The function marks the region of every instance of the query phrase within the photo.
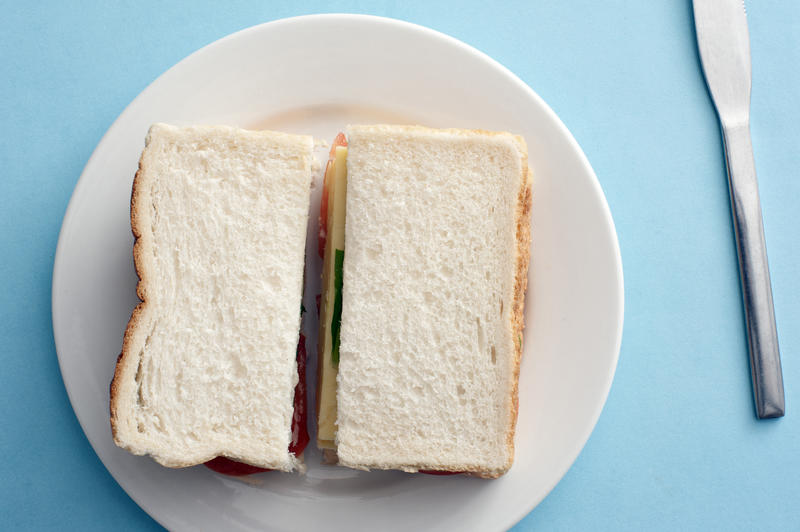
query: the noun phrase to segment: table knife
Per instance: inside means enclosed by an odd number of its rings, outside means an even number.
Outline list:
[[[751,63],[749,38],[744,0],[693,0],[695,29],[700,58],[707,85],[721,124],[725,153],[734,230],[738,256],[756,412],[759,419],[781,417],[785,412],[783,381],[758,187],[751,142],[749,121],[751,82]]]

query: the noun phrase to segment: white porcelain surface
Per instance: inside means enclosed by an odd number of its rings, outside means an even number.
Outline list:
[[[76,415],[100,459],[130,496],[164,526],[175,530],[212,529],[247,530],[266,529],[387,530],[417,528],[444,530],[501,530],[513,525],[545,497],[573,463],[596,423],[612,381],[619,351],[623,311],[622,269],[615,229],[602,191],[587,160],[564,125],[531,89],[494,60],[458,41],[428,29],[398,21],[356,15],[321,15],[281,20],[235,33],[196,52],[158,78],[130,104],[99,143],[73,194],[60,234],[53,279],[53,325],[62,375]],[[171,471],[113,446],[108,421],[108,389],[127,319],[136,302],[129,210],[131,184],[148,125],[153,122],[223,124],[309,133],[328,142],[347,123],[389,122],[506,130],[525,136],[535,176],[532,247],[515,463],[508,475],[493,481],[458,476],[441,477],[390,472],[364,472],[319,465],[320,455],[311,445],[306,453],[307,475],[264,473],[245,480],[227,478],[200,467]],[[305,307],[312,310],[319,287],[315,215],[309,233]],[[317,322],[307,314],[305,326],[310,354],[315,352]],[[312,212],[317,212],[320,186],[313,193]],[[308,382],[315,381],[312,360]]]

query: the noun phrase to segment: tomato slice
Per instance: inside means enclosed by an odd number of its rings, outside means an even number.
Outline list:
[[[320,258],[324,257],[324,252],[327,234],[328,202],[328,198],[329,176],[331,167],[335,158],[336,148],[340,146],[347,146],[347,141],[343,133],[340,132],[333,141],[326,166],[324,177],[322,195],[320,206],[318,245],[318,251]]]
[[[292,439],[289,446],[289,451],[298,457],[304,450],[310,441],[307,425],[307,398],[306,375],[307,355],[305,343],[305,336],[300,333],[297,351],[298,382],[295,389],[294,402],[294,412],[292,420]]]
[[[231,476],[243,476],[268,471],[270,470],[235,461],[221,456],[204,463],[205,466],[215,472]]]
[[[289,451],[297,457],[303,452],[310,440],[307,427],[307,408],[306,367],[307,355],[304,335],[300,333],[297,351],[298,382],[295,388],[294,401],[294,410],[291,427],[292,433],[292,439],[289,446]],[[231,476],[243,476],[272,470],[243,463],[221,456],[204,463],[206,467],[216,472]]]

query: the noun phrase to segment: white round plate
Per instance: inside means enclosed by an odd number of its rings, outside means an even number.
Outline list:
[[[609,391],[618,357],[623,317],[623,281],[618,243],[609,210],[594,173],[572,136],[549,107],[525,84],[494,60],[457,40],[423,27],[390,19],[351,15],[316,15],[276,21],[235,33],[194,53],[158,78],[129,105],[104,136],[88,163],[73,194],[61,229],[53,277],[53,326],[62,375],[76,415],[100,459],[127,493],[162,525],[174,530],[402,529],[497,530],[509,528],[539,503],[568,470],[592,431]],[[180,124],[225,124],[311,134],[329,142],[345,124],[384,122],[511,131],[525,137],[535,177],[532,262],[529,279],[515,464],[507,475],[497,480],[388,472],[362,472],[320,464],[320,454],[310,445],[306,453],[307,475],[266,473],[244,480],[229,478],[199,467],[173,471],[114,447],[108,417],[108,391],[123,332],[136,300],[129,213],[131,183],[148,126],[156,121]],[[305,306],[313,310],[320,268],[313,227],[309,227]],[[305,326],[310,354],[316,351],[316,318],[308,312]],[[320,187],[316,187],[311,208],[317,212]],[[314,383],[313,355],[308,378]]]

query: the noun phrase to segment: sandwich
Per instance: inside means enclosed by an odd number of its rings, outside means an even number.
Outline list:
[[[272,469],[284,471],[303,470],[302,452],[307,442],[304,375],[305,353],[300,332],[305,243],[311,184],[314,170],[312,137],[221,127],[175,127],[158,123],[150,128],[134,181],[131,203],[131,225],[136,241],[132,252],[139,280],[137,293],[142,302],[135,308],[126,329],[110,392],[110,421],[115,444],[135,454],[148,455],[166,467],[184,467],[210,462],[212,468],[234,474]]]
[[[340,465],[358,469],[394,469],[408,472],[463,473],[495,479],[513,465],[519,367],[523,342],[523,310],[530,246],[531,179],[524,140],[512,134],[470,130],[377,125],[351,126],[335,140],[326,172],[320,215],[320,248],[323,258],[318,371],[317,444],[329,459],[337,459]]]

